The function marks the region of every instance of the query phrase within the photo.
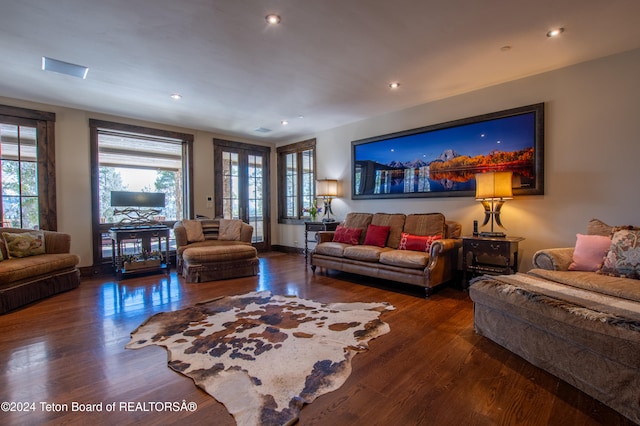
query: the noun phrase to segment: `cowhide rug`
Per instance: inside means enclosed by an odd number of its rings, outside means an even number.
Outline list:
[[[125,348],[135,349],[150,345],[165,346],[169,352],[169,367],[193,379],[196,384],[225,405],[239,425],[268,425],[289,424],[295,421],[304,404],[309,403],[322,394],[336,390],[346,381],[351,371],[351,359],[355,353],[366,350],[368,341],[390,331],[390,327],[379,319],[381,312],[396,309],[387,303],[341,303],[325,304],[292,296],[273,296],[267,291],[226,297],[179,311],[155,314],[131,334],[132,338]]]

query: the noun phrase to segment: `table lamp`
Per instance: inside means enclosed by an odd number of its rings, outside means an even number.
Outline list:
[[[476,183],[476,200],[481,202],[485,210],[485,216],[482,226],[485,226],[491,220],[491,232],[481,232],[479,236],[488,237],[506,237],[505,233],[501,232],[494,232],[494,221],[499,226],[504,228],[501,222],[500,215],[500,210],[506,199],[513,199],[512,182],[512,171],[506,172],[492,172],[480,173],[475,175]]]
[[[321,179],[316,181],[316,197],[322,197],[324,202],[324,215],[323,222],[332,222],[331,214],[333,213],[331,207],[332,198],[338,196],[338,180],[330,179]]]

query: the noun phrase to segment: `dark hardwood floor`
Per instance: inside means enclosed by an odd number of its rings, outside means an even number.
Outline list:
[[[473,307],[468,295],[454,286],[443,288],[426,301],[420,288],[334,272],[311,272],[300,255],[269,253],[262,255],[260,276],[199,284],[187,284],[173,272],[169,276],[158,274],[115,282],[111,277],[84,279],[80,288],[42,301],[0,317],[0,401],[17,403],[10,408],[23,408],[25,412],[0,412],[0,424],[95,424],[143,424],[147,425],[184,424],[234,425],[234,421],[222,405],[195,386],[191,380],[169,369],[165,349],[156,346],[135,350],[124,350],[131,332],[154,313],[178,309],[222,295],[240,294],[259,289],[327,302],[387,301],[398,309],[384,314],[382,319],[390,324],[391,332],[370,342],[370,350],[353,357],[353,373],[341,388],[319,398],[302,410],[299,424],[304,425],[613,425],[631,425],[625,418],[581,392],[473,332]],[[192,412],[126,411],[120,403],[159,402],[195,402],[198,408]],[[73,402],[102,405],[97,412],[72,412]],[[62,408],[44,404],[67,404],[68,412]],[[107,405],[116,402],[114,412],[107,412]]]

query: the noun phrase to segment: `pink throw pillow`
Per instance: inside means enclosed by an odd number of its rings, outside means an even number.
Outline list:
[[[575,271],[597,271],[600,267],[611,245],[611,238],[606,236],[596,235],[590,235],[576,234],[577,239],[573,255],[573,260],[567,269]]]
[[[390,232],[390,226],[384,226],[369,224],[367,230],[364,243],[366,245],[372,245],[381,247],[385,247],[388,236]]]
[[[334,242],[346,243],[347,244],[356,245],[359,243],[359,239],[362,229],[360,228],[348,228],[338,225],[335,232],[333,239]]]
[[[400,243],[398,247],[399,250],[409,250],[416,251],[429,252],[432,244],[434,240],[439,240],[443,237],[440,235],[426,236],[422,236],[414,235],[406,233],[402,233]]]

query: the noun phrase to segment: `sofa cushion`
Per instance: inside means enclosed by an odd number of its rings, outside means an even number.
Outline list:
[[[353,246],[349,246],[344,249],[344,257],[355,260],[363,261],[368,262],[378,262],[381,253],[388,251],[393,250],[393,249],[386,247],[381,247],[369,245],[355,245]]]
[[[353,213],[348,213],[342,226],[349,228],[358,228],[362,230],[358,244],[363,244],[365,236],[365,232],[369,224],[371,223],[373,216],[371,213],[363,213],[351,212]]]
[[[613,226],[608,225],[600,220],[598,219],[591,219],[587,225],[587,234],[591,235],[612,236]]]
[[[439,213],[428,213],[426,214],[411,214],[406,217],[403,233],[404,232],[409,234],[427,236],[434,235],[445,235],[445,218],[443,214]]]
[[[44,234],[42,231],[31,231],[29,232],[15,233],[3,232],[3,238],[8,254],[9,259],[14,258],[21,258],[38,255],[42,255],[46,253]]]
[[[424,236],[420,236],[406,233],[402,233],[402,237],[400,243],[398,247],[399,250],[409,250],[416,251],[429,252],[431,248],[433,241],[441,239],[441,235]]]
[[[640,230],[632,230],[625,229],[616,231],[613,235],[610,248],[604,259],[602,266],[599,272],[610,275],[628,278],[640,279],[640,245],[637,244],[640,237]]]
[[[348,244],[355,245],[359,244],[360,237],[362,232],[362,228],[351,228],[344,226],[338,225],[333,238],[333,242],[343,243]]]
[[[8,284],[31,278],[53,273],[57,271],[62,271],[72,269],[78,264],[80,260],[78,256],[74,254],[44,254],[42,255],[32,256],[21,258],[8,259],[0,263],[0,283],[6,283]]]
[[[218,239],[224,241],[240,241],[241,231],[242,225],[242,221],[238,219],[233,220],[227,219],[220,219],[219,232]]]
[[[182,223],[184,227],[186,232],[187,240],[189,243],[194,242],[204,241],[205,239],[202,226],[202,222],[198,220],[183,220]]]
[[[385,247],[390,230],[390,226],[382,226],[371,224],[367,227],[366,235],[364,242],[365,245],[371,245],[381,247]]]
[[[383,264],[400,267],[404,267],[414,269],[423,269],[428,265],[429,259],[429,253],[424,252],[401,250],[391,250],[380,253],[379,262]]]
[[[575,248],[573,253],[572,262],[568,268],[569,270],[580,271],[590,271],[594,272],[598,270],[602,264],[603,260],[611,245],[611,239],[609,236],[597,235],[590,235],[576,234],[577,238]]]
[[[390,226],[389,235],[387,239],[386,246],[393,248],[397,248],[400,241],[401,234],[403,230],[406,217],[404,214],[395,214],[377,213],[372,216],[371,224],[381,226]]]
[[[317,254],[335,257],[344,257],[344,252],[345,248],[351,246],[348,244],[336,242],[325,242],[317,245],[314,249],[314,253]]]

